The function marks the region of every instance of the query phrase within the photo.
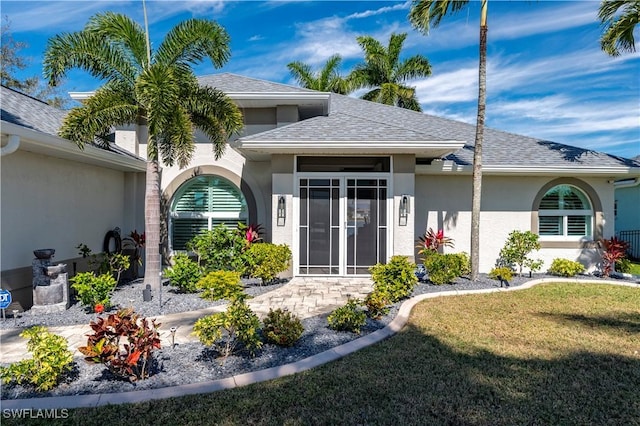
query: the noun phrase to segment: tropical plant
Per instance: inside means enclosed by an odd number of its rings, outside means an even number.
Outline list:
[[[195,236],[192,240],[187,243],[187,248],[195,252],[198,257],[198,262],[205,271],[228,270],[243,272],[245,260],[242,254],[247,247],[247,242],[245,234],[241,230],[228,228],[224,224],[220,224],[210,231],[205,231]]]
[[[215,301],[223,299],[230,300],[234,300],[240,298],[244,298],[245,296],[239,273],[234,271],[213,271],[202,277],[196,284],[196,287],[203,290],[201,297],[206,300]]]
[[[618,56],[623,52],[636,52],[635,46],[634,31],[636,26],[640,20],[640,3],[636,0],[602,0],[598,12],[598,17],[604,28],[604,32],[600,40],[601,49],[611,56]]]
[[[511,280],[513,276],[513,272],[511,268],[509,267],[503,266],[501,267],[494,267],[488,274],[490,278],[498,280],[510,281]]]
[[[410,295],[418,280],[415,274],[416,265],[408,260],[405,256],[395,255],[385,264],[378,263],[370,268],[371,276],[374,283],[374,292],[378,292],[381,296],[390,302],[394,303]]]
[[[189,258],[189,256],[185,254],[176,254],[173,259],[173,265],[165,271],[165,276],[170,279],[170,284],[178,288],[179,292],[186,293],[193,293],[197,291],[197,284],[202,275],[202,271],[197,263]]]
[[[43,73],[51,86],[55,86],[69,70],[79,68],[106,83],[80,106],[71,110],[65,118],[59,135],[74,142],[82,149],[88,142],[107,147],[110,143],[107,137],[115,126],[130,125],[142,126],[146,131],[147,172],[146,176],[145,215],[146,244],[150,247],[160,247],[160,160],[169,167],[176,163],[181,169],[189,163],[195,149],[194,128],[201,130],[212,142],[216,159],[223,154],[228,136],[242,129],[242,116],[238,108],[223,92],[211,87],[200,87],[191,67],[209,57],[214,67],[220,67],[229,59],[229,37],[223,28],[214,21],[202,19],[189,19],[178,24],[170,30],[156,49],[152,53],[145,29],[125,15],[107,12],[94,15],[81,31],[56,35],[48,41],[43,62]],[[160,289],[161,260],[159,250],[145,251],[145,280],[155,291]]]
[[[431,228],[428,228],[423,235],[418,238],[416,248],[421,249],[417,252],[425,256],[432,252],[437,252],[440,247],[447,247],[454,248],[454,243],[453,239],[444,236],[444,231],[441,229],[436,232]]]
[[[383,292],[379,290],[374,290],[365,297],[363,304],[367,309],[366,315],[370,318],[377,319],[389,313],[389,299],[387,295]]]
[[[355,299],[349,298],[346,304],[332,311],[327,318],[328,323],[330,328],[339,331],[347,331],[359,334],[361,327],[366,324],[366,313],[361,308],[362,301]]]
[[[392,33],[387,47],[383,46],[379,41],[370,36],[360,36],[356,38],[364,53],[364,63],[356,65],[349,77],[355,88],[369,88],[372,89],[360,97],[363,99],[416,111],[422,110],[415,92],[415,88],[405,85],[408,80],[431,75],[431,67],[427,58],[421,55],[415,55],[400,61],[400,55],[407,33],[396,34]]]
[[[145,318],[141,318],[131,309],[121,309],[117,313],[108,315],[107,319],[100,317],[89,324],[94,333],[88,336],[87,345],[78,348],[88,362],[104,364],[112,373],[118,377],[133,381],[148,378],[152,357],[152,351],[161,347],[159,335],[157,330],[160,324],[156,324],[155,319],[150,322]],[[120,342],[121,338],[127,339],[125,344]]]
[[[76,291],[81,303],[90,311],[95,311],[97,305],[101,305],[102,309],[111,307],[111,295],[117,284],[117,282],[111,273],[105,273],[97,276],[92,272],[84,272],[76,274],[70,281],[72,288]]]
[[[459,277],[468,273],[469,267],[469,260],[466,253],[452,253],[442,254],[437,252],[433,252],[426,257],[424,265],[428,273],[428,278],[433,284],[440,285],[453,282],[455,278]]]
[[[488,28],[487,23],[488,0],[481,0],[479,47],[479,73],[478,102],[472,176],[472,206],[471,229],[471,246],[470,250],[471,258],[471,280],[477,280],[479,273],[479,250],[480,244],[479,240],[482,176],[482,150],[484,131],[486,100],[486,61]],[[469,0],[414,0],[409,15],[409,20],[415,28],[428,33],[430,26],[437,27],[445,16],[459,11],[469,4]]]
[[[340,94],[349,94],[352,90],[350,78],[340,76],[339,70],[342,60],[341,56],[337,54],[332,56],[328,59],[320,70],[313,71],[310,65],[297,61],[289,63],[287,66],[291,74],[301,86],[309,89],[328,92],[332,92]]]
[[[578,274],[583,272],[585,268],[580,262],[574,261],[567,259],[557,258],[553,260],[551,265],[548,271],[551,274],[566,277],[572,277]]]
[[[599,241],[603,249],[602,258],[602,274],[607,277],[608,277],[613,270],[616,262],[618,262],[626,257],[626,252],[630,244],[613,236],[609,240],[601,239]]]
[[[263,321],[263,334],[266,340],[277,345],[289,347],[294,345],[296,341],[300,338],[304,330],[302,323],[298,317],[287,310],[277,309],[275,310],[271,309]]]
[[[202,344],[212,347],[221,354],[223,361],[230,355],[243,347],[253,356],[262,346],[259,333],[260,327],[260,321],[250,308],[246,303],[243,298],[234,299],[225,312],[221,312],[198,319],[193,326],[193,333],[198,337]]]
[[[4,384],[16,383],[21,384],[26,382],[34,385],[37,391],[48,391],[58,384],[64,375],[72,370],[73,360],[73,354],[68,348],[68,341],[63,337],[51,333],[43,326],[35,326],[21,332],[20,336],[27,339],[27,350],[33,354],[32,358],[22,360],[7,366],[0,366],[0,377]]]
[[[529,258],[528,255],[534,250],[540,250],[539,236],[529,231],[522,232],[522,231],[515,230],[510,233],[506,242],[499,254],[499,263],[503,266],[517,265],[519,276],[522,276],[523,267],[527,267],[532,271],[539,269],[542,265],[542,261]]]
[[[247,267],[247,273],[252,277],[260,278],[263,285],[273,281],[279,273],[288,270],[292,256],[290,248],[285,244],[278,245],[270,243],[252,244],[244,254]]]

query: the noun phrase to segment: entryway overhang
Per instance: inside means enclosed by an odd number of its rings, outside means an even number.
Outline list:
[[[256,161],[267,161],[272,154],[325,155],[379,155],[410,154],[426,158],[440,158],[450,154],[462,148],[466,142],[453,140],[445,141],[403,141],[379,140],[345,141],[341,140],[329,141],[325,140],[311,141],[246,140],[239,139],[230,143],[230,145],[248,159]]]

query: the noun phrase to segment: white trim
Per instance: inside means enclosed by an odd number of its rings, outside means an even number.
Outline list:
[[[2,120],[2,133],[20,136],[21,142],[19,150],[27,151],[88,164],[92,164],[117,170],[131,172],[146,172],[146,161],[141,158],[137,158],[106,150],[87,144],[82,151],[73,142],[56,136],[26,128],[22,126]]]
[[[503,165],[483,165],[483,174],[494,175],[523,175],[564,176],[587,175],[603,175],[607,176],[618,175],[623,175],[640,176],[640,168],[627,167],[623,166],[581,166],[571,167],[570,165],[564,166],[537,166]],[[431,165],[416,165],[416,174],[458,174],[463,175],[472,174],[473,165],[459,165],[449,160],[434,160]]]

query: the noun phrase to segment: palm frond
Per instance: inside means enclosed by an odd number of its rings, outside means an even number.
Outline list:
[[[634,33],[635,27],[640,20],[640,2],[632,1],[616,0],[618,1],[602,1],[599,10],[598,16],[605,29],[600,41],[602,50],[611,56],[618,56],[623,52],[635,52],[635,42]]]
[[[139,108],[135,100],[130,96],[131,92],[122,85],[111,84],[98,89],[93,96],[88,99],[80,106],[70,110],[60,130],[59,136],[76,143],[80,148],[84,148],[85,144],[95,142],[97,137],[98,143],[102,145],[108,144],[106,137],[115,126],[129,124],[137,122]]]
[[[169,166],[173,166],[176,162],[180,168],[186,167],[190,162],[195,150],[194,128],[188,112],[182,107],[178,107],[174,112],[169,123],[157,140],[158,151],[163,162]]]
[[[288,63],[287,67],[291,74],[302,87],[311,89],[315,89],[316,84],[316,80],[311,69],[310,65],[303,63],[299,61]]]
[[[437,27],[445,16],[456,13],[465,7],[469,2],[469,0],[413,0],[412,6],[409,15],[409,19],[414,28],[426,33],[429,32],[430,27]]]
[[[85,27],[85,31],[97,33],[99,37],[120,51],[123,56],[128,56],[131,64],[137,64],[139,70],[143,69],[147,63],[146,40],[144,29],[137,23],[125,15],[112,12],[107,12],[103,13],[99,13],[91,17]]]
[[[216,68],[222,67],[228,60],[230,56],[230,51],[229,47],[230,39],[223,27],[211,20],[193,18],[181,22],[171,29],[155,53],[154,60],[165,65],[178,63],[185,64],[198,64],[208,57]]]
[[[43,75],[53,87],[65,76],[68,71],[74,68],[79,68],[86,71],[94,77],[103,80],[122,80],[133,84],[137,71],[128,58],[121,50],[106,42],[96,33],[81,31],[80,32],[59,34],[49,39],[45,52],[43,64]]]
[[[432,71],[429,61],[425,56],[419,55],[415,55],[399,63],[395,75],[395,80],[399,82],[405,81],[413,78],[430,76]]]

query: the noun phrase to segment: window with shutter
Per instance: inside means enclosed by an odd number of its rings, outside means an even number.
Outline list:
[[[200,232],[213,229],[219,224],[224,224],[230,227],[236,227],[238,222],[247,223],[248,217],[246,200],[241,191],[231,182],[223,177],[212,175],[196,176],[184,184],[176,193],[171,206],[170,229],[170,238],[173,250],[185,250],[187,242]]]
[[[575,187],[570,185],[557,185],[547,191],[540,202],[538,214],[538,235],[545,236],[580,237],[592,236],[593,210],[590,202],[588,198],[582,191]]]

